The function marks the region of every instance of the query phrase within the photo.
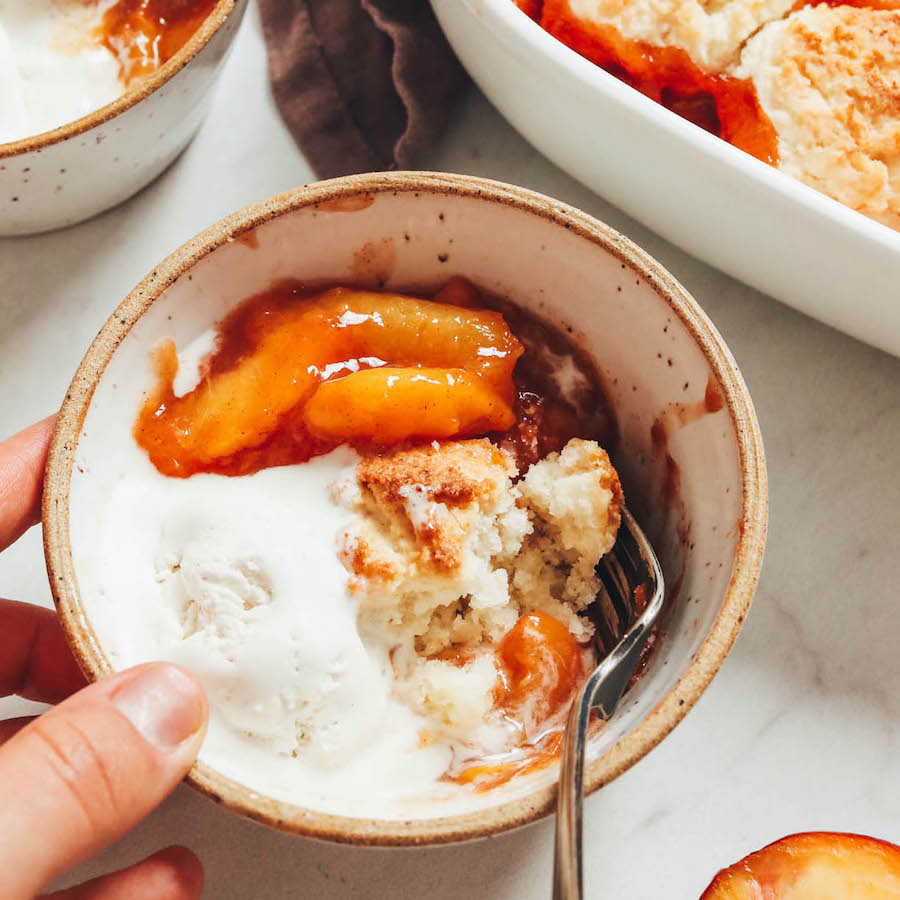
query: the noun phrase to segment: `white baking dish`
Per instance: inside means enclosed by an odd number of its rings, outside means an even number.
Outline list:
[[[519,10],[511,0],[432,0],[432,5],[452,46],[478,85],[517,130],[551,160],[585,184],[686,251],[790,305],[871,344],[900,356],[900,234],[855,212],[705,132],[637,92],[559,42]]]

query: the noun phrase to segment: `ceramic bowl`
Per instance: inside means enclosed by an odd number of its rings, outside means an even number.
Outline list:
[[[474,80],[510,123],[533,145],[564,170],[682,249],[793,307],[887,351],[900,356],[900,307],[896,291],[900,278],[900,233],[876,222],[780,172],[688,122],[616,79],[544,31],[510,0],[430,0],[449,41]]]
[[[0,236],[25,235],[78,223],[129,198],[165,170],[194,137],[208,110],[211,89],[243,17],[248,0],[220,0],[211,14],[178,53],[146,80],[111,103],[75,121],[51,131],[0,146]]]
[[[586,775],[587,790],[600,788],[647,754],[689,711],[720,666],[740,629],[757,581],[765,541],[767,493],[763,448],[751,400],[731,354],[699,306],[659,264],[617,233],[583,213],[528,190],[464,176],[421,173],[393,173],[347,177],[302,188],[241,211],[209,229],[162,262],[119,306],[86,354],[63,403],[48,464],[44,501],[45,549],[52,591],[74,651],[88,675],[96,679],[111,670],[102,615],[95,616],[91,597],[79,593],[79,569],[94,540],[94,503],[117,476],[115,447],[131,442],[131,427],[150,376],[149,350],[165,336],[186,345],[243,299],[284,278],[386,287],[398,290],[434,290],[454,274],[463,275],[566,329],[599,362],[618,421],[619,444],[612,448],[631,508],[649,531],[662,560],[668,586],[668,610],[653,656],[612,720],[591,739]],[[553,810],[555,768],[522,778],[492,792],[488,809],[447,817],[436,807],[409,821],[338,817],[272,800],[233,780],[202,754],[187,778],[196,788],[238,812],[285,831],[362,844],[410,845],[446,842],[493,834],[534,820]]]

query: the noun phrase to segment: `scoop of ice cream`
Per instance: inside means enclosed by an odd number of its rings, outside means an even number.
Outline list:
[[[301,755],[312,764],[333,768],[360,751],[379,733],[390,691],[387,657],[362,645],[356,626],[356,605],[346,593],[346,575],[333,550],[334,537],[349,515],[332,502],[327,485],[353,471],[359,457],[346,447],[301,466],[273,468],[239,479],[204,474],[184,481],[135,477],[117,485],[106,531],[105,595],[118,598],[138,592],[145,611],[142,622],[122,618],[108,622],[127,664],[141,659],[168,658],[194,671],[202,680],[216,714],[238,732],[264,743],[280,755]]]
[[[235,640],[252,622],[251,611],[272,602],[272,585],[263,559],[247,552],[246,547],[236,545],[235,529],[200,520],[187,523],[180,521],[167,530],[157,563],[157,571],[161,580],[169,583],[175,594],[186,638],[200,632],[206,632],[226,640]]]

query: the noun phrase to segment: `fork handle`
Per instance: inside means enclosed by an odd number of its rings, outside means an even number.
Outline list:
[[[610,718],[625,690],[635,665],[644,629],[637,628],[620,642],[581,688],[573,703],[568,716],[560,766],[555,845],[553,900],[583,900],[583,854],[582,849],[583,783],[585,752],[591,710],[597,706],[604,720]]]
[[[582,843],[582,832],[584,747],[592,705],[593,693],[590,683],[585,683],[572,705],[568,717],[560,766],[554,857],[554,877],[553,900],[581,900],[583,880]]]

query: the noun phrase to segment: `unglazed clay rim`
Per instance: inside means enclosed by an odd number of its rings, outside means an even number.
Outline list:
[[[153,93],[190,62],[227,20],[239,0],[219,0],[214,9],[176,54],[147,78],[133,88],[127,90],[114,100],[82,117],[51,130],[10,142],[0,144],[0,160],[40,150],[80,135],[112,119],[138,103]]]
[[[533,191],[469,176],[431,173],[395,172],[348,176],[289,191],[231,215],[182,246],[159,265],[129,294],[97,335],[79,367],[60,410],[48,460],[43,499],[44,546],[52,594],[73,651],[86,674],[96,679],[112,671],[80,603],[69,539],[69,488],[77,441],[94,391],[116,348],[143,313],[184,272],[215,249],[266,222],[292,211],[365,193],[398,192],[462,196],[500,204],[547,219],[601,246],[649,283],[691,333],[719,383],[733,426],[739,450],[742,479],[742,532],[738,539],[731,580],[712,628],[679,682],[641,722],[600,758],[588,764],[585,774],[586,791],[593,792],[639,761],[681,721],[715,675],[737,636],[754,592],[762,562],[767,524],[767,481],[762,441],[752,401],[734,360],[712,323],[682,286],[653,259],[623,236],[582,212]],[[297,834],[361,845],[410,846],[446,843],[493,835],[531,822],[553,811],[556,785],[545,786],[524,797],[472,813],[431,819],[395,820],[350,818],[318,812],[267,798],[227,778],[204,763],[196,763],[186,781],[218,803],[269,826]]]

